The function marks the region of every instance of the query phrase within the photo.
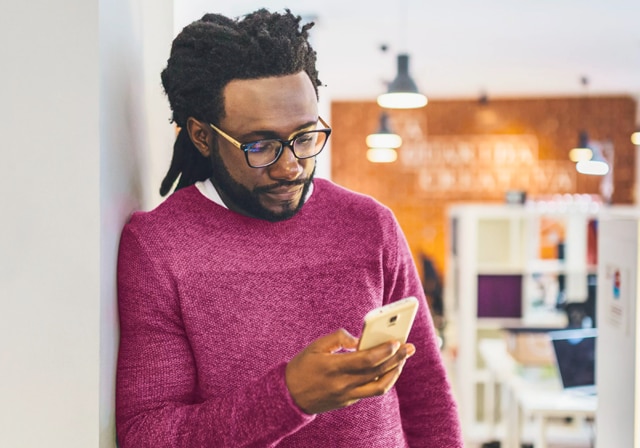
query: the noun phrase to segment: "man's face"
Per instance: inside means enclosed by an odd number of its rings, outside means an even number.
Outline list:
[[[309,189],[315,169],[315,158],[298,160],[290,148],[286,146],[277,162],[264,168],[250,168],[242,151],[212,130],[214,134],[212,141],[211,159],[213,166],[212,180],[226,205],[231,209],[243,214],[271,221],[288,219],[297,213],[303,204],[302,199]],[[304,71],[294,75],[247,80],[234,80],[226,86],[224,92],[226,117],[217,126],[232,137],[243,143],[263,139],[277,138],[287,140],[301,132],[315,129],[318,120],[317,101],[313,85]]]

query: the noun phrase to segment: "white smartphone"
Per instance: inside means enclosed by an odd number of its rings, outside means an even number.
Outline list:
[[[361,334],[358,346],[358,350],[365,350],[376,346],[391,340],[396,340],[402,343],[406,343],[410,331],[417,312],[419,302],[416,297],[408,297],[372,310],[365,315],[362,334]]]

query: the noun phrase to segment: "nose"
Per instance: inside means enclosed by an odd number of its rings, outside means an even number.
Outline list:
[[[271,177],[275,179],[292,181],[296,179],[302,175],[304,169],[301,163],[303,161],[296,158],[291,147],[286,145],[283,149],[281,154],[277,161],[273,165],[269,166],[270,170],[269,173]]]

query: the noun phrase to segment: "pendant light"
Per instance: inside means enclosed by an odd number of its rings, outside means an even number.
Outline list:
[[[409,74],[409,55],[406,50],[400,52],[397,56],[397,74],[395,78],[387,87],[387,92],[378,96],[377,101],[378,105],[383,108],[396,109],[410,109],[424,107],[428,101],[426,96],[420,93],[416,84]],[[409,0],[404,0],[402,4],[396,9],[402,14],[399,21],[400,41],[402,46],[406,49],[408,44],[409,18]]]
[[[604,157],[602,150],[599,144],[593,143],[591,146],[593,151],[591,159],[578,161],[576,165],[576,170],[582,174],[603,176],[609,173],[610,169],[609,163],[607,161]]]
[[[583,129],[584,130],[579,131],[578,138],[578,145],[569,151],[569,156],[570,160],[577,163],[579,162],[591,160],[593,156],[592,151],[589,145],[589,140],[587,131]],[[588,102],[587,93],[586,93],[588,86],[588,78],[584,75],[580,80],[585,89],[585,94],[582,101],[584,103],[580,109],[581,113],[581,120],[584,125],[584,111],[586,108]]]
[[[389,116],[385,111],[380,114],[379,128],[376,132],[367,136],[366,141],[368,148],[392,148],[394,149],[399,148],[402,144],[402,138],[390,130],[389,121]]]
[[[640,146],[640,128],[637,129],[631,136],[631,141],[634,145],[639,146]]]
[[[390,130],[389,123],[389,118],[387,112],[382,112],[380,116],[379,128],[375,133],[367,136],[366,143],[368,147],[367,158],[370,162],[377,163],[390,163],[397,160],[397,153],[396,149],[402,145],[402,141],[401,137]]]
[[[377,101],[379,107],[395,109],[407,109],[424,107],[428,101],[427,97],[419,92],[418,87],[409,74],[409,54],[400,54],[397,58],[397,68],[398,70],[396,78],[389,84],[387,93],[378,96]]]
[[[397,153],[395,149],[389,148],[369,148],[367,151],[367,158],[370,162],[375,163],[394,163],[397,159]]]
[[[591,160],[593,154],[592,150],[589,146],[589,142],[588,135],[586,131],[582,130],[579,134],[578,143],[577,147],[570,150],[569,155],[570,160],[577,163],[578,162]]]
[[[605,176],[609,171],[609,165],[601,157],[595,158],[585,161],[581,161],[576,164],[576,169],[580,174],[594,175]]]

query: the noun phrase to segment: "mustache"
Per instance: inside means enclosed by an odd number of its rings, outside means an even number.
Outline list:
[[[304,185],[309,182],[310,178],[306,178],[302,179],[299,179],[291,181],[281,181],[274,184],[263,186],[255,187],[253,190],[254,193],[266,193],[277,189],[282,187],[297,186]]]

